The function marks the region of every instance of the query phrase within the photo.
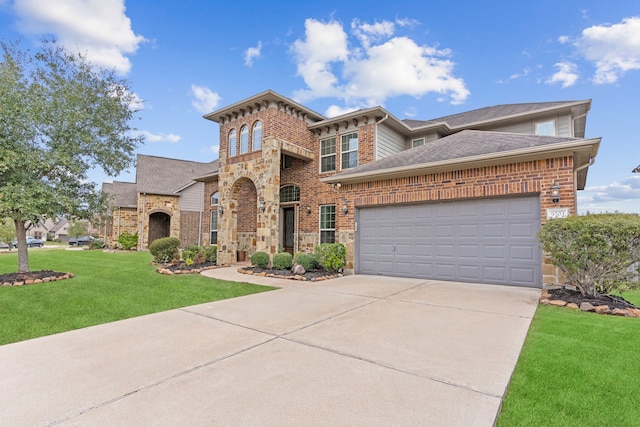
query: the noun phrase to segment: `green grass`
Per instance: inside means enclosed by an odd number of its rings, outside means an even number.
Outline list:
[[[30,250],[30,271],[50,270],[74,273],[75,277],[61,281],[17,287],[0,287],[0,345],[90,326],[191,305],[240,296],[275,289],[270,287],[216,280],[198,274],[169,276],[158,274],[150,263],[153,257],[147,252],[129,252],[105,253],[101,251],[68,251],[60,249]],[[0,274],[17,271],[17,254],[3,252],[0,256]]]
[[[640,426],[640,319],[599,315],[550,306],[540,305],[537,310],[507,392],[497,423],[498,427],[513,426]],[[624,298],[636,304],[640,304],[640,291],[630,291],[623,294]]]

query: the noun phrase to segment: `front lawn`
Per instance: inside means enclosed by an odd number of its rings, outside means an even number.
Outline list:
[[[50,270],[73,273],[76,277],[60,281],[16,287],[0,287],[0,345],[156,312],[270,290],[274,288],[249,284],[215,280],[198,274],[169,276],[156,273],[154,266],[150,265],[152,258],[148,252],[125,252],[107,253],[97,250],[70,251],[61,249],[29,251],[30,270]],[[17,272],[17,253],[1,253],[0,258],[0,274]]]
[[[623,426],[640,425],[640,319],[609,316],[581,312],[577,310],[539,305],[511,381],[497,422],[497,426]],[[636,304],[640,304],[640,291],[624,292],[624,298]]]

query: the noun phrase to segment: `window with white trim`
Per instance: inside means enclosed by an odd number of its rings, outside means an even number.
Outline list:
[[[538,122],[535,123],[535,134],[542,136],[556,136],[555,121],[551,119],[550,121]]]
[[[358,166],[358,133],[349,133],[351,134],[341,135],[341,168],[344,169],[353,168]]]
[[[229,157],[234,156],[237,154],[237,134],[235,129],[232,129],[229,134],[228,143],[228,155]]]
[[[210,233],[210,244],[215,245],[217,245],[217,231],[218,215],[217,210],[212,210],[211,212]]]
[[[328,172],[336,170],[336,137],[320,140],[321,172]]]
[[[249,133],[248,126],[244,125],[241,129],[240,134],[240,154],[247,153],[249,149]]]
[[[252,149],[253,151],[260,150],[261,148],[262,136],[262,124],[259,120],[253,125],[252,138]]]
[[[219,203],[219,192],[214,192],[211,196],[211,206],[217,206]]]
[[[412,148],[413,148],[424,145],[425,141],[425,139],[423,138],[418,138],[420,139],[416,139],[412,140]]]
[[[320,243],[335,243],[336,205],[320,205]]]

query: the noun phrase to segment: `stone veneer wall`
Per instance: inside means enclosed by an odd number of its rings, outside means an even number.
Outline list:
[[[138,248],[144,249],[149,247],[148,237],[149,235],[149,214],[160,211],[170,214],[170,237],[174,237],[180,239],[180,212],[178,208],[178,196],[143,194],[138,194],[138,217],[144,220],[144,227],[140,234]],[[141,229],[140,223],[137,229]]]
[[[138,214],[136,208],[114,208],[113,211],[112,227],[110,235],[109,234],[105,243],[109,247],[113,247],[117,242],[119,236],[126,231],[134,235],[138,230]]]

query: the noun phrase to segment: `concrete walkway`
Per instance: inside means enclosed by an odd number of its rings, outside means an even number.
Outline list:
[[[349,276],[316,284],[239,275],[234,268],[210,270],[207,275],[228,279],[287,286],[275,291],[183,308],[22,342],[0,346],[0,426],[212,426],[377,426],[492,426],[536,307],[539,289],[365,276]]]

